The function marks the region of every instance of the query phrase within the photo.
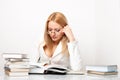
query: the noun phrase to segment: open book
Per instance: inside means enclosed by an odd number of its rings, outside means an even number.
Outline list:
[[[36,73],[43,74],[66,74],[68,69],[65,67],[58,65],[52,65],[42,66],[38,64],[31,64],[30,67],[29,74],[38,74]]]
[[[54,65],[42,66],[38,63],[39,64],[35,63],[37,64],[30,64],[30,67],[29,74],[62,74],[75,75],[83,75],[86,73],[82,71],[73,71],[69,69],[66,67],[59,65]]]

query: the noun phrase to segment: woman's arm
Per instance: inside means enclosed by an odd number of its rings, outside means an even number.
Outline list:
[[[68,25],[64,27],[63,31],[69,40],[68,47],[69,52],[70,56],[70,66],[72,70],[76,71],[77,70],[78,71],[79,69],[80,71],[82,67],[81,62],[82,62],[81,59],[80,52],[79,48],[78,41],[76,41],[71,29],[70,28]]]
[[[82,68],[82,61],[79,48],[78,41],[75,41],[68,43],[68,48],[70,56],[70,66],[72,70],[76,71],[80,71]]]

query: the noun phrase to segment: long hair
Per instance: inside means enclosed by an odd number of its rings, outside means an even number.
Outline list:
[[[51,14],[48,18],[45,25],[44,39],[45,46],[47,46],[50,52],[52,50],[53,46],[53,42],[48,33],[47,34],[48,28],[48,23],[51,21],[53,21],[57,23],[63,27],[64,28],[68,23],[66,17],[64,16],[65,15],[59,12],[55,12]],[[66,36],[67,35],[64,35],[61,40],[62,46],[62,51],[60,52],[68,54],[68,49],[67,45],[68,39]]]

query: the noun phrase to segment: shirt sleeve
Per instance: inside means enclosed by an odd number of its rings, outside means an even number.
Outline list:
[[[78,46],[78,41],[72,41],[74,42],[69,42],[68,44],[68,48],[70,56],[70,68],[75,71],[80,71],[82,68],[82,61],[80,53],[79,44]]]

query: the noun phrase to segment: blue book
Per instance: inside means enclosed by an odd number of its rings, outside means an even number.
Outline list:
[[[89,65],[87,66],[86,67],[86,71],[93,71],[106,72],[117,72],[117,65]]]

